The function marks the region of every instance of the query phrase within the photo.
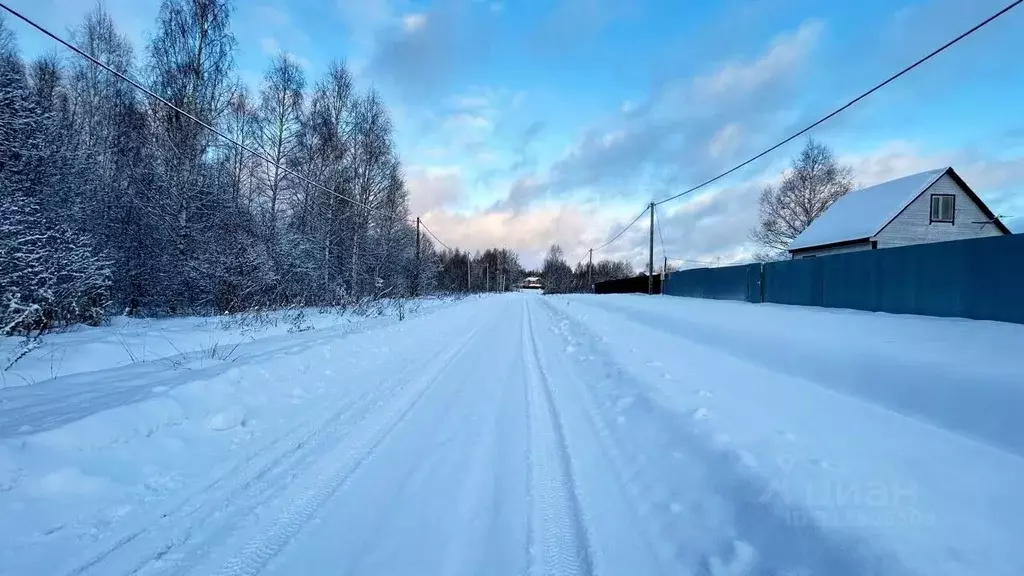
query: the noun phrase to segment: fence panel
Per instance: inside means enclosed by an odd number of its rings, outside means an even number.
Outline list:
[[[595,283],[594,288],[596,294],[648,293],[648,276],[643,275],[634,277]],[[661,294],[661,279],[660,275],[654,275],[654,294]]]
[[[1005,236],[928,244],[841,254],[765,264],[763,275],[763,300],[767,302],[950,317],[960,317],[1024,323],[1024,235]]]
[[[755,302],[760,302],[761,264],[752,264],[719,268],[702,268],[668,273],[664,290],[666,295]]]
[[[798,305],[822,305],[821,299],[822,293],[822,278],[820,262],[823,258],[812,258],[810,259],[790,260],[766,264],[763,268],[763,301],[785,304]]]
[[[854,309],[895,313],[993,320],[1024,323],[1024,234],[995,237],[945,242],[831,255],[812,258],[717,268],[694,269],[670,273],[665,280],[664,295]],[[597,294],[648,292],[646,275],[596,284]],[[660,278],[655,276],[656,293],[661,293]]]

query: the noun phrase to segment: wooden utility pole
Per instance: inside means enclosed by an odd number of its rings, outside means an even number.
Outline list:
[[[417,216],[416,223],[416,268],[414,276],[414,280],[413,295],[418,295],[420,275],[421,243],[420,220]]]
[[[489,262],[485,264],[485,292],[489,292]]]
[[[593,291],[593,284],[592,275],[593,267],[592,258],[593,250],[592,247],[589,251],[588,272],[588,290]]]
[[[652,201],[649,206],[650,214],[649,247],[648,278],[649,276],[648,289],[648,295],[653,294],[654,287],[653,286],[654,281],[653,278],[653,258],[655,215],[655,205]]]
[[[467,293],[471,293],[471,258],[467,256]]]

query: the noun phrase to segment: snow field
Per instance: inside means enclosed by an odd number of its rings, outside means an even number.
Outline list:
[[[714,484],[725,491],[722,501],[735,516],[734,522],[760,554],[792,551],[794,542],[825,557],[830,547],[857,560],[804,567],[813,574],[864,573],[868,566],[877,573],[959,574],[964,573],[1017,574],[1024,564],[1013,543],[1024,530],[1024,461],[1017,450],[1024,425],[1001,417],[1020,408],[1024,368],[1008,351],[1024,341],[1024,327],[1005,324],[786,307],[762,307],[740,303],[626,296],[608,300],[569,296],[551,303],[572,319],[563,325],[575,334],[569,341],[593,342],[601,347],[585,359],[622,372],[613,379],[616,393],[635,380],[650,404],[668,412],[666,418],[626,418],[626,423],[671,422],[710,453],[684,458],[689,467],[693,462],[719,463],[721,476]],[[923,334],[928,342],[943,342],[946,355],[921,350]],[[976,368],[959,365],[961,352],[981,363]],[[763,556],[757,566],[762,570],[771,565]],[[863,369],[848,358],[862,359]]]
[[[0,442],[0,511],[0,531],[32,535],[0,552],[0,567],[18,566],[14,573],[60,573],[59,557],[46,552],[83,541],[101,546],[110,534],[127,531],[132,540],[116,546],[137,546],[142,535],[159,530],[152,510],[159,505],[187,506],[181,492],[190,492],[190,498],[231,498],[230,493],[214,490],[215,478],[230,484],[248,472],[257,475],[268,472],[259,468],[281,448],[316,435],[316,415],[352,403],[354,384],[379,371],[394,334],[402,335],[405,325],[382,317],[370,319],[362,326],[346,321],[342,332],[337,325],[292,335],[287,340],[257,339],[238,348],[244,360],[190,370],[159,363],[142,363],[71,376],[35,386],[7,390],[0,407],[10,434]],[[117,396],[131,400],[107,409],[108,395],[98,396],[108,382],[124,379],[124,389]],[[337,358],[331,343],[346,335],[358,341],[347,347],[345,357]],[[152,371],[164,385],[152,385],[153,377],[136,377],[140,370]],[[48,430],[53,419],[69,420]],[[28,423],[11,430],[20,420]]]
[[[8,544],[0,551],[0,574],[420,574],[686,574],[701,575],[1021,574],[1024,564],[1015,542],[1024,529],[1024,470],[1017,419],[1024,369],[1010,351],[1024,339],[1024,326],[659,297],[510,295],[466,300],[408,320],[270,336],[241,345],[236,360],[187,368],[139,363],[74,375],[0,393],[0,531]]]
[[[238,314],[215,317],[185,317],[152,319],[113,317],[109,325],[98,327],[76,325],[64,331],[47,334],[25,355],[7,367],[25,343],[21,338],[0,338],[0,368],[4,368],[0,388],[31,385],[57,378],[134,364],[149,364],[161,367],[192,369],[236,359],[242,345],[259,339],[265,343],[272,338],[278,342],[289,342],[295,333],[311,332],[336,336],[353,329],[363,329],[395,321],[396,310],[391,301],[383,301],[361,313],[343,309],[301,309]],[[430,312],[450,305],[451,300],[424,298],[407,307],[416,309],[410,315]]]

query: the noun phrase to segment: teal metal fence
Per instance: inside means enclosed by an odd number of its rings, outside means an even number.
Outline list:
[[[663,293],[667,295],[755,302],[761,302],[760,286],[761,264],[746,265],[717,268],[702,268],[670,273],[665,279]]]
[[[711,269],[690,270],[672,273],[666,279],[664,293],[669,295],[853,309],[894,313],[968,318],[1024,323],[1024,234],[937,243],[832,255],[813,258]]]

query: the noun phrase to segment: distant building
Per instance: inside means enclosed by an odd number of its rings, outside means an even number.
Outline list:
[[[522,285],[523,289],[543,289],[543,284],[541,278],[533,276],[524,278]]]
[[[946,167],[900,178],[849,193],[842,197],[810,224],[789,246],[790,256],[795,259],[849,252],[1010,234],[1010,230],[1005,226],[952,168]]]

